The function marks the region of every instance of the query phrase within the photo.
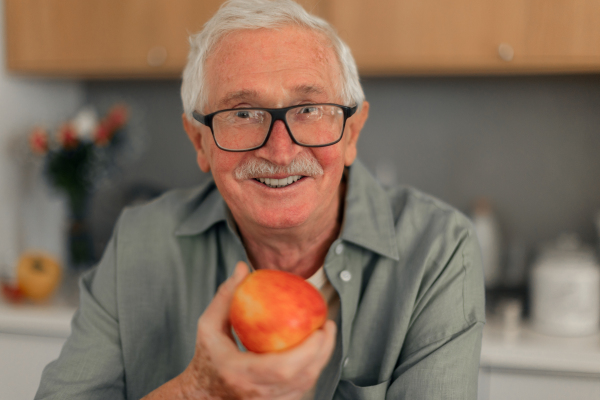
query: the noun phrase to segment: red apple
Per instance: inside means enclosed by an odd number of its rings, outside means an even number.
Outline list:
[[[21,289],[17,285],[13,285],[7,282],[0,282],[2,293],[7,300],[11,303],[19,303],[24,299],[24,295]]]
[[[257,270],[248,276],[237,288],[234,294],[229,315],[231,323],[239,339],[248,350],[257,353],[276,352],[288,349],[300,343],[327,321],[327,306],[320,292],[314,287],[303,279],[290,273],[273,270]]]

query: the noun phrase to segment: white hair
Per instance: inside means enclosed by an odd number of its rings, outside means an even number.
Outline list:
[[[340,98],[347,105],[361,107],[365,97],[360,83],[356,64],[349,48],[339,37],[331,25],[322,19],[308,13],[298,4],[291,0],[229,0],[223,4],[216,14],[205,24],[203,30],[189,37],[190,49],[186,66],[183,72],[181,94],[184,111],[190,120],[194,110],[202,111],[207,101],[206,78],[204,68],[207,58],[218,42],[223,36],[235,30],[264,28],[271,29],[287,25],[295,25],[306,28],[323,35],[330,41],[339,63],[341,72]]]

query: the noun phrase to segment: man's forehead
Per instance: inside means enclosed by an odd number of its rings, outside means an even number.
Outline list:
[[[205,64],[208,99],[212,111],[229,107],[238,100],[255,102],[260,105],[274,102],[274,97],[278,97],[281,102],[296,101],[309,101],[332,102],[337,98],[340,73],[336,55],[328,40],[322,34],[302,27],[288,26],[275,29],[238,30],[225,35],[218,43]],[[303,96],[307,99],[294,99]]]

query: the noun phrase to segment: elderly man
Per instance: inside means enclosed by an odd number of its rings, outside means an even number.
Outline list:
[[[467,218],[441,202],[410,188],[383,189],[356,159],[356,144],[368,112],[351,52],[326,22],[308,14],[292,1],[242,0],[227,2],[199,34],[191,38],[192,47],[182,83],[183,125],[197,153],[197,163],[215,179],[202,188],[174,191],[149,204],[124,211],[100,265],[81,280],[81,304],[73,322],[73,331],[58,360],[47,366],[36,399],[80,399],[245,399],[475,399],[484,312],[482,272],[477,243]],[[289,271],[316,284],[329,304],[329,321],[294,349],[274,354],[253,354],[237,347],[227,316],[233,290],[249,272],[249,268]]]

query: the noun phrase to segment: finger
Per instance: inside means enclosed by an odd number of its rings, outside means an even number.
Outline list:
[[[208,324],[225,333],[229,334],[230,327],[229,322],[229,311],[234,292],[238,285],[245,279],[249,272],[247,264],[242,261],[237,263],[233,273],[218,289],[216,294],[201,318]]]
[[[275,353],[262,354],[262,361],[275,371],[281,372],[287,371],[283,374],[292,376],[299,372],[309,369],[318,369],[319,374],[331,355],[335,342],[336,325],[331,321],[327,321],[323,328],[317,330],[298,345],[286,351]]]
[[[307,348],[296,348],[292,350],[302,353],[301,354],[306,356],[298,360],[298,362],[303,364],[302,369],[314,370],[318,375],[327,363],[333,352],[335,345],[337,327],[333,321],[328,320],[322,328],[316,331],[305,341]]]
[[[315,333],[315,336],[321,335],[321,340],[316,342],[317,346],[312,357],[308,358],[306,363],[302,368],[297,371],[297,378],[299,383],[303,382],[308,388],[313,386],[330,359],[335,347],[336,339],[336,324],[332,321],[327,321],[325,325]]]

